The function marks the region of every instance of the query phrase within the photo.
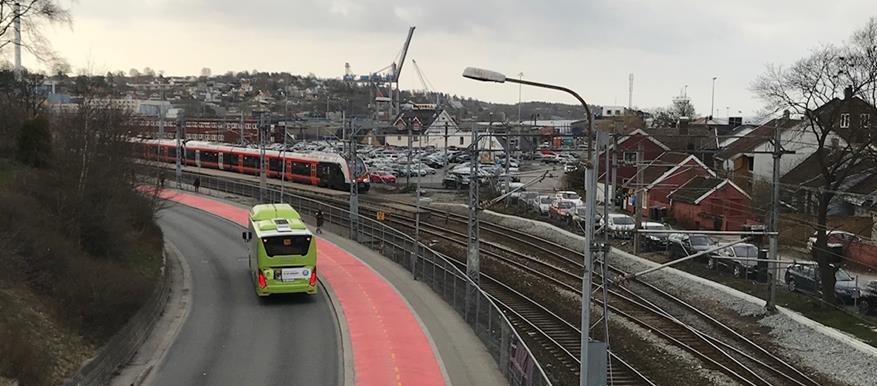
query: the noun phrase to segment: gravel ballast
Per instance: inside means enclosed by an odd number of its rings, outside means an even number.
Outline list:
[[[731,322],[720,316],[740,314],[747,323],[754,321],[768,330],[769,342],[794,365],[808,368],[832,380],[852,385],[873,385],[877,376],[877,349],[853,337],[821,324],[792,311],[782,308],[778,314],[768,315],[764,309],[762,300],[720,284],[668,267],[639,279],[655,285],[676,296],[700,306],[705,310],[720,310],[718,317],[725,322]],[[525,232],[571,248],[584,248],[584,238],[544,222],[496,213],[489,211],[483,211],[481,218],[487,221]],[[629,272],[638,272],[658,265],[652,262],[613,248],[609,263]],[[466,205],[435,203],[431,206],[466,215]]]

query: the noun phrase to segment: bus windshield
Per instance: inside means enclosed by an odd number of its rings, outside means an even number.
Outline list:
[[[291,235],[289,236],[283,236],[263,237],[262,240],[267,256],[272,257],[278,255],[306,255],[308,252],[311,240],[311,235]]]

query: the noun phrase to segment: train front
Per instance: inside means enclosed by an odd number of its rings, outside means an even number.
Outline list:
[[[370,188],[370,181],[367,166],[361,158],[357,156],[353,164],[351,176],[355,179],[359,192],[367,192]],[[349,159],[347,164],[350,164]]]

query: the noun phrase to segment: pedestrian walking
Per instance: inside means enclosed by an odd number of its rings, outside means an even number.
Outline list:
[[[317,210],[315,217],[316,217],[316,231],[317,235],[322,233],[321,228],[323,226],[324,220],[323,212],[321,210]]]
[[[165,184],[165,177],[163,173],[162,172],[159,176],[159,186],[162,190],[164,188]]]
[[[195,192],[198,192],[200,187],[200,177],[196,176],[193,183],[194,188]]]

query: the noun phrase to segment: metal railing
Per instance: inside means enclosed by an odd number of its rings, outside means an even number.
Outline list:
[[[470,326],[485,346],[497,364],[502,374],[511,385],[552,385],[546,373],[507,318],[485,292],[479,288],[446,256],[421,243],[415,256],[415,242],[414,238],[375,219],[358,214],[357,237],[352,239],[392,260],[412,273],[414,278],[426,284],[459,314]],[[325,221],[349,229],[351,220],[350,212],[346,209],[306,197],[268,187],[265,191],[265,202],[288,203],[303,215],[313,216],[319,208],[323,212]],[[246,204],[256,204],[260,193],[259,183],[184,172],[183,181],[192,182],[196,176],[200,179],[200,193],[220,196],[225,192],[250,199]],[[474,294],[467,304],[467,291]]]

